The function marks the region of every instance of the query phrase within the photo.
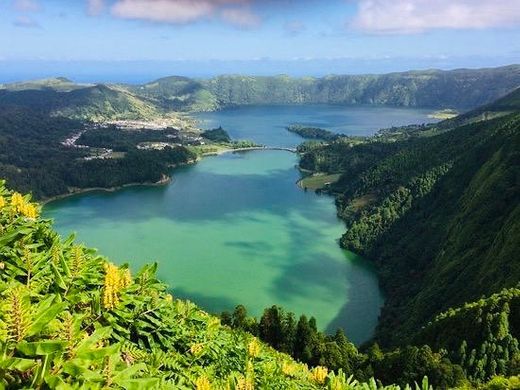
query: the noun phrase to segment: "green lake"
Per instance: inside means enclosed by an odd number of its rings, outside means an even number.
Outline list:
[[[366,260],[339,248],[338,241],[344,231],[344,224],[337,218],[333,198],[303,191],[295,184],[301,176],[295,167],[298,161],[297,155],[282,151],[253,151],[209,157],[194,165],[173,170],[173,183],[162,187],[132,187],[113,192],[91,192],[49,203],[44,210],[45,216],[54,219],[58,231],[64,235],[76,231],[81,242],[98,249],[116,263],[128,262],[134,272],[146,263],[159,262],[159,277],[171,286],[173,296],[191,299],[210,312],[232,310],[238,304],[244,304],[250,313],[259,316],[264,308],[276,304],[296,313],[315,316],[321,329],[332,332],[340,326],[356,344],[367,340],[373,333],[383,300],[374,271]],[[298,121],[300,108],[295,108],[293,117],[284,109],[284,123],[274,120],[263,124],[262,139],[269,139],[265,132],[284,138],[280,146],[294,146],[302,139],[283,133],[283,125]],[[238,114],[224,113],[200,114],[203,121],[229,121],[239,123]],[[427,120],[424,112],[403,110],[402,124],[409,123],[410,115]],[[246,123],[245,118],[241,126],[237,126],[234,134],[245,135]],[[246,109],[245,117],[249,122],[250,117]],[[341,116],[336,116],[336,120],[346,120]]]

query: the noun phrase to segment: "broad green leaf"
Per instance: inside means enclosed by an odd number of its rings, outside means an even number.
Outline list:
[[[32,368],[37,362],[31,359],[19,358],[15,357],[11,357],[4,360],[0,360],[0,368],[7,370],[16,370],[24,372]]]
[[[38,312],[35,314],[34,319],[30,327],[29,327],[27,335],[30,336],[36,335],[41,332],[44,327],[51,321],[67,306],[66,303],[54,303],[56,296],[52,295],[44,301],[39,305]]]
[[[63,290],[67,290],[68,287],[63,278],[60,271],[58,269],[55,264],[54,264],[51,260],[50,265],[55,276],[56,282],[59,287]]]
[[[114,382],[126,380],[131,379],[136,375],[142,371],[146,371],[146,364],[142,363],[138,363],[140,364],[135,364],[123,370],[113,377]]]
[[[67,345],[67,341],[63,341],[47,340],[49,341],[30,342],[22,341],[16,345],[16,350],[27,356],[42,356],[54,353],[63,351]]]
[[[84,352],[88,352],[90,349],[94,348],[97,343],[107,338],[111,335],[112,331],[111,327],[103,327],[97,329],[87,338],[81,341],[78,346],[76,352],[78,355]]]
[[[106,347],[88,350],[83,350],[80,352],[76,352],[76,356],[81,359],[93,361],[117,354],[120,348],[120,344],[116,344]]]
[[[133,379],[121,381],[116,381],[115,383],[120,386],[127,390],[135,390],[150,389],[157,388],[160,382],[159,379],[153,378],[142,378],[140,379]]]

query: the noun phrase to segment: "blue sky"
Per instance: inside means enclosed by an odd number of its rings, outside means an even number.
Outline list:
[[[48,72],[53,69],[78,74],[84,64],[92,68],[107,69],[107,64],[119,64],[119,70],[143,69],[143,61],[149,63],[151,74],[171,69],[202,76],[213,72],[270,73],[308,74],[381,72],[434,67],[443,68],[493,66],[520,62],[520,0],[66,0],[0,0],[0,65],[4,64],[0,79],[13,69],[37,75],[38,70]]]

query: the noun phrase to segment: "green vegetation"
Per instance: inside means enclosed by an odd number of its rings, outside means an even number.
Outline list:
[[[449,356],[452,361],[462,366],[466,375],[474,381],[482,381],[491,376],[516,374],[520,373],[520,352],[518,339],[520,335],[520,288],[505,289],[487,298],[468,304],[456,309],[451,309],[438,315],[417,334],[415,341],[427,343],[435,348],[449,351]]]
[[[307,141],[299,147],[301,168],[317,174],[303,180],[303,187],[326,190],[335,195],[339,214],[348,226],[340,244],[375,261],[387,298],[373,344],[357,350],[340,331],[333,336],[318,332],[314,319],[299,318],[273,305],[257,323],[241,308],[222,319],[234,332],[189,303],[170,299],[165,287],[154,278],[155,266],[146,267],[132,280],[126,266],[119,268],[70,239],[61,241],[48,222],[37,219],[38,208],[27,199],[0,188],[0,388],[65,388],[69,385],[122,388],[163,387],[210,389],[210,383],[217,388],[296,388],[356,389],[377,387],[375,383],[359,385],[374,376],[384,383],[409,384],[427,375],[436,387],[475,385],[491,389],[519,388],[520,357],[519,348],[520,212],[520,88],[493,103],[488,102],[519,85],[519,67],[515,66],[494,69],[410,72],[402,74],[313,78],[221,76],[204,82],[174,77],[141,86],[79,86],[63,78],[0,86],[0,174],[15,189],[42,199],[94,187],[110,188],[132,183],[161,182],[171,166],[195,160],[196,154],[226,148],[238,149],[259,146],[247,141],[231,141],[223,129],[210,130],[203,135],[215,144],[187,148],[177,145],[177,129],[123,131],[115,127],[93,128],[91,121],[158,118],[177,110],[208,110],[243,104],[329,103],[346,104],[388,104],[404,106],[461,107],[485,106],[436,124],[389,128],[370,138],[340,137],[316,128],[291,128],[306,137],[328,141]],[[77,144],[63,145],[63,140],[80,133]],[[258,343],[248,332],[255,335],[283,354]],[[309,370],[282,353],[287,353],[315,369]],[[158,148],[145,148],[155,143],[165,144]],[[92,158],[96,149],[104,158]]]
[[[113,129],[106,132],[92,130],[92,135],[84,134],[82,140],[96,147],[113,148],[126,153],[118,158],[84,159],[91,155],[89,149],[63,146],[62,141],[83,129],[85,125],[80,121],[57,117],[51,117],[47,113],[19,108],[0,109],[0,177],[7,179],[12,187],[23,192],[32,192],[35,198],[44,199],[87,188],[98,187],[108,188],[121,186],[130,183],[154,183],[163,179],[164,175],[168,174],[171,166],[186,163],[194,159],[195,155],[183,147],[166,148],[162,150],[137,150],[136,143],[142,140],[139,132],[129,132],[129,137],[121,137],[125,132]],[[169,132],[152,132],[154,136],[165,137]]]
[[[300,187],[307,190],[319,190],[326,187],[331,185],[331,184],[336,182],[340,178],[341,174],[329,174],[331,175],[323,174],[315,174],[302,178],[299,182]]]
[[[444,108],[448,107],[463,108],[472,108],[492,102],[516,88],[520,82],[519,65],[491,69],[440,71],[436,70],[414,71],[381,75],[333,75],[320,78],[292,78],[288,76],[264,77],[242,76],[221,76],[208,80],[199,81],[201,85],[215,97],[211,102],[217,101],[220,107],[255,104],[371,104],[418,107]],[[213,109],[208,105],[207,109]]]
[[[23,88],[23,84],[17,84],[13,87],[8,86],[4,89],[0,89],[0,106],[9,108],[13,106],[42,111],[52,116],[57,116],[94,121],[101,121],[119,119],[151,119],[159,117],[161,113],[159,109],[153,105],[123,89],[101,85],[77,87],[68,89],[58,88],[48,88],[30,89],[34,83],[30,83]],[[51,86],[57,85],[51,82]]]
[[[145,99],[166,110],[171,111],[210,111],[218,109],[219,105],[215,96],[205,89],[200,82],[185,77],[173,76],[159,79],[155,81],[139,86],[121,86],[134,94],[144,97]]]
[[[339,140],[328,145],[318,145],[308,149],[301,159],[301,167],[314,171],[343,174],[329,190],[337,196],[338,213],[347,222],[347,231],[340,241],[343,246],[363,254],[377,264],[387,299],[381,315],[375,339],[385,347],[427,343],[437,350],[445,349],[453,362],[461,364],[470,380],[482,381],[497,373],[517,374],[518,303],[516,297],[505,305],[494,306],[495,296],[476,311],[460,309],[456,317],[457,327],[447,320],[435,319],[437,314],[479,299],[483,295],[499,294],[504,288],[514,288],[520,279],[520,265],[515,259],[520,259],[520,188],[518,182],[520,143],[520,108],[516,91],[497,103],[440,124],[427,135],[413,136],[397,140],[389,133],[355,146]],[[505,108],[515,112],[496,116],[493,120],[476,121],[482,110],[499,112]],[[456,355],[466,336],[466,358]],[[508,309],[512,313],[509,322],[510,329],[505,332]],[[507,291],[500,294],[515,294]]]
[[[397,383],[403,385],[414,382],[420,382],[424,376],[428,376],[430,383],[437,388],[451,388],[468,383],[460,366],[451,364],[444,353],[435,353],[426,345],[420,347],[408,346],[385,353],[381,351],[377,343],[366,347],[367,353],[360,352],[347,338],[341,330],[337,330],[334,335],[328,335],[318,331],[316,321],[312,316],[309,320],[304,314],[297,321],[293,313],[285,312],[282,308],[275,306],[266,309],[259,321],[252,317],[248,317],[244,306],[239,305],[232,314],[225,312],[221,315],[222,323],[236,329],[244,330],[256,336],[277,350],[289,354],[298,360],[313,366],[325,366],[336,371],[342,371],[353,374],[355,378],[363,382],[374,376],[384,383]]]
[[[166,287],[155,278],[156,265],[146,266],[133,276],[127,266],[117,267],[91,249],[78,245],[71,236],[64,241],[53,231],[49,221],[38,219],[38,206],[30,203],[29,198],[7,191],[1,183],[0,188],[0,387],[9,389],[24,388],[70,389],[75,388],[107,388],[120,389],[165,388],[205,390],[227,388],[235,390],[261,388],[292,389],[379,389],[374,379],[363,385],[339,371],[335,373],[321,366],[312,369],[261,343],[249,333],[222,326],[218,318],[210,316],[189,302],[173,299]],[[428,382],[425,378],[417,389],[429,390]],[[399,390],[396,385],[385,388]]]
[[[221,127],[218,128],[204,131],[201,135],[208,140],[218,143],[227,143],[231,142],[231,138],[227,132]]]
[[[285,128],[290,132],[297,134],[303,138],[310,139],[314,139],[326,141],[331,141],[335,140],[340,137],[340,135],[324,129],[313,127],[307,127],[300,125],[291,125]]]
[[[126,152],[134,150],[143,143],[156,142],[167,144],[173,147],[175,143],[181,143],[178,130],[171,128],[167,128],[163,130],[151,130],[147,129],[133,130],[123,130],[114,125],[111,125],[106,127],[90,128],[85,132],[81,136],[77,141],[77,145],[83,145],[96,148],[107,148],[115,151]]]
[[[141,85],[80,85],[63,78],[39,80],[26,82],[0,85],[0,105],[18,105],[42,109],[52,114],[82,119],[101,121],[117,119],[151,119],[180,112],[210,111],[241,105],[268,104],[371,104],[444,109],[451,107],[466,109],[481,106],[495,100],[513,90],[520,84],[520,67],[516,65],[489,69],[441,71],[437,70],[415,71],[377,75],[333,75],[320,78],[292,78],[287,76],[259,77],[235,75],[217,77],[205,80],[197,80],[177,76],[167,77]]]

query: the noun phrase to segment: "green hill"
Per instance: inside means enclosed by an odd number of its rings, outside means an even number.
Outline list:
[[[81,119],[97,121],[119,119],[148,119],[158,117],[161,111],[155,106],[123,89],[116,87],[110,87],[105,85],[83,86],[70,85],[70,83],[64,83],[71,88],[64,89],[62,84],[52,82],[48,83],[44,81],[39,83],[33,82],[26,84],[19,84],[14,87],[0,89],[0,106],[5,107],[13,106],[32,109],[46,112],[53,116],[63,116],[74,119]]]
[[[0,90],[18,91],[29,90],[41,90],[50,89],[64,92],[74,90],[88,85],[79,85],[68,79],[64,77],[56,77],[58,78],[53,78],[36,80],[19,82],[3,84],[0,84]]]
[[[414,138],[396,142],[387,142],[384,137],[356,145],[341,140],[326,146],[317,146],[302,157],[301,165],[305,168],[330,173],[344,172],[330,190],[337,194],[338,213],[347,221],[347,231],[341,241],[342,245],[373,259],[378,266],[382,285],[387,294],[377,333],[377,340],[386,345],[399,345],[412,339],[417,331],[438,313],[448,309],[516,285],[520,279],[520,264],[515,260],[520,258],[520,186],[518,182],[520,147],[520,108],[514,104],[518,91],[495,106],[515,112],[490,120],[471,123],[434,136]]]
[[[143,85],[135,86],[126,86],[124,87],[136,94],[152,101],[164,109],[178,111],[202,111],[215,110],[219,107],[216,99],[209,91],[205,90],[202,84],[197,81],[185,77],[175,76],[160,79]]]
[[[228,106],[254,104],[307,104],[311,103],[330,104],[369,104],[437,108],[456,108],[469,109],[489,103],[505,95],[520,85],[520,65],[512,65],[505,67],[473,70],[463,69],[448,71],[433,70],[404,72],[379,75],[333,75],[320,78],[294,78],[287,76],[266,77],[238,76],[221,76],[208,80],[201,81],[202,85],[215,96],[220,105],[224,107]]]
[[[367,104],[412,107],[470,109],[490,103],[520,86],[520,65],[511,65],[504,67],[472,70],[466,69],[447,71],[433,70],[404,72],[379,75],[332,75],[320,78],[295,78],[287,76],[259,76],[225,75],[203,80],[198,80],[178,76],[166,77],[141,85],[88,85],[76,84],[65,78],[47,79],[0,85],[0,105],[17,105],[41,108],[57,115],[64,115],[77,119],[148,119],[164,113],[180,111],[211,111],[233,106],[261,104]]]
[[[403,72],[379,75],[332,75],[320,78],[309,77],[295,78],[283,75],[271,76],[222,75],[209,79],[196,80],[177,76],[167,77],[142,85],[121,85],[124,89],[164,109],[179,111],[208,111],[241,105],[270,104],[369,104],[413,107],[470,109],[487,104],[505,95],[520,85],[520,65],[512,65],[504,67],[483,69],[461,69],[449,71],[432,70]]]
[[[74,388],[155,389],[282,389],[375,389],[377,383],[360,384],[341,373],[335,374],[322,367],[310,369],[260,342],[249,334],[222,326],[219,319],[204,312],[190,302],[173,299],[170,291],[155,276],[156,266],[147,266],[133,276],[127,266],[117,267],[91,249],[75,243],[73,237],[63,240],[53,231],[49,221],[38,219],[39,207],[17,193],[10,193],[0,182],[0,350],[0,388],[31,388],[70,389]],[[421,389],[429,389],[426,381]],[[397,390],[397,385],[386,388]]]

